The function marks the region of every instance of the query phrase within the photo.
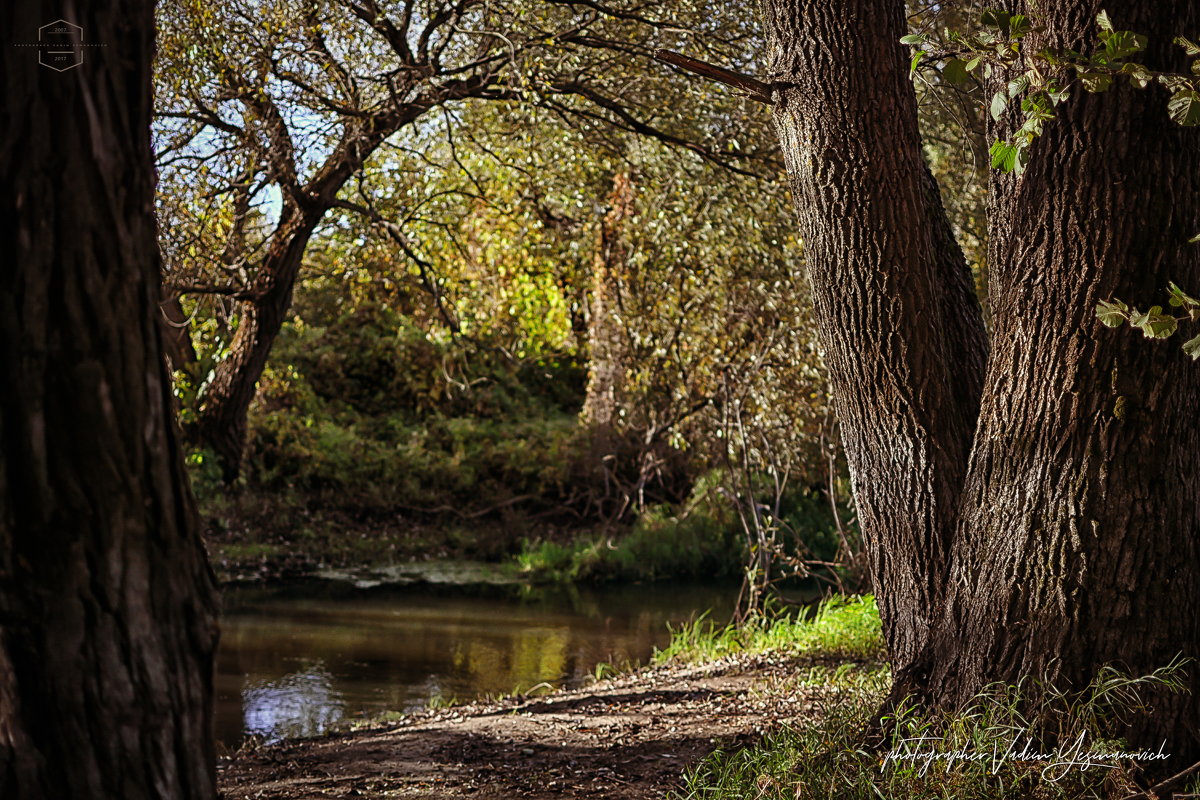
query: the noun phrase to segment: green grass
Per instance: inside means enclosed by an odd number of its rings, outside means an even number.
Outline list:
[[[745,542],[731,521],[717,514],[697,513],[686,516],[675,516],[665,507],[659,506],[646,509],[627,533],[616,537],[590,536],[565,544],[552,541],[526,541],[514,560],[520,575],[531,582],[555,582],[559,583],[643,580],[696,577],[729,577],[739,575],[744,561]]]
[[[703,662],[736,653],[775,652],[810,655],[828,658],[866,660],[883,659],[884,647],[878,610],[873,595],[855,597],[835,597],[825,601],[809,614],[798,612],[760,615],[739,626],[717,626],[705,618],[684,624],[673,631],[672,641],[655,655],[656,664],[671,661]]]
[[[715,751],[684,775],[683,788],[669,795],[669,800],[959,800],[1115,800],[1135,791],[1133,761],[1114,760],[1111,767],[1046,769],[1053,760],[1021,759],[1018,755],[1032,731],[1042,731],[1043,741],[1074,743],[1082,737],[1083,750],[1114,751],[1138,750],[1113,735],[1115,721],[1143,710],[1154,693],[1183,690],[1182,661],[1136,679],[1107,668],[1085,689],[1071,694],[1032,683],[989,687],[958,713],[934,712],[906,705],[887,721],[891,730],[883,744],[868,742],[864,733],[884,696],[889,682],[885,670],[876,665],[844,664],[836,669],[814,667],[793,679],[796,684],[825,688],[829,699],[823,716],[802,726],[777,728],[752,747]],[[830,632],[838,629],[836,611],[825,611],[825,629],[788,637],[802,652],[852,650],[851,638],[840,643]],[[1065,744],[1059,758],[1069,757],[1071,744]],[[680,653],[697,653],[684,647],[680,639]],[[1044,752],[1054,752],[1053,745],[1042,744]],[[722,652],[721,646],[704,652]]]

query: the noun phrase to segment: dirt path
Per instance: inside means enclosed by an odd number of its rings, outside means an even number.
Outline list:
[[[697,666],[670,666],[643,669],[634,674],[530,700],[512,700],[424,712],[384,727],[262,748],[221,760],[218,771],[225,800],[315,798],[604,798],[627,800],[658,798],[677,785],[683,770],[717,747],[751,743],[766,729],[787,722],[797,723],[820,714],[826,696],[818,689],[797,687],[789,680],[800,664],[790,658],[742,656]]]

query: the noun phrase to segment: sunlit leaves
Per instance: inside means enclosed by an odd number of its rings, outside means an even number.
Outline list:
[[[1174,93],[1168,102],[1168,112],[1171,119],[1179,125],[1187,127],[1200,125],[1200,92],[1193,89],[1187,89]]]
[[[1018,159],[1020,152],[1019,148],[1007,142],[997,141],[992,144],[989,150],[992,167],[1005,172],[1012,172],[1018,168]]]
[[[1095,315],[1107,327],[1118,327],[1127,322],[1133,328],[1141,331],[1145,337],[1153,339],[1165,339],[1175,334],[1183,322],[1200,322],[1200,301],[1183,290],[1173,282],[1168,285],[1169,307],[1178,309],[1183,313],[1178,316],[1159,305],[1152,306],[1144,312],[1119,299],[1098,302]],[[1200,335],[1183,343],[1183,351],[1194,359],[1200,358]]]

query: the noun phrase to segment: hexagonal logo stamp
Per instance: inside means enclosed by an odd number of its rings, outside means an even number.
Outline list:
[[[38,31],[38,58],[41,65],[62,73],[83,64],[83,28],[64,19],[60,19],[42,26]]]

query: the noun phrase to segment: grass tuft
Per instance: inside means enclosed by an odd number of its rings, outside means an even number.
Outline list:
[[[797,610],[759,615],[740,625],[718,626],[704,616],[674,629],[671,642],[654,656],[655,664],[670,661],[701,662],[737,653],[761,653],[771,651],[780,653],[855,660],[883,659],[884,647],[878,609],[873,595],[855,597],[835,597],[825,600],[813,611]]]
[[[684,787],[668,796],[670,800],[826,800],[1017,800],[1113,800],[1136,790],[1137,762],[1130,758],[1101,758],[1081,769],[1078,753],[1127,753],[1141,749],[1112,735],[1116,725],[1129,715],[1144,712],[1150,698],[1162,691],[1184,691],[1184,662],[1179,660],[1146,676],[1132,677],[1106,667],[1083,691],[1067,693],[1029,682],[1014,686],[994,685],[979,694],[964,710],[949,714],[905,705],[890,719],[891,733],[882,747],[868,745],[863,735],[887,688],[877,673],[857,668],[833,671],[815,668],[802,682],[825,682],[832,699],[823,718],[798,727],[784,727],[768,733],[757,746],[736,750],[717,750],[684,775]]]

